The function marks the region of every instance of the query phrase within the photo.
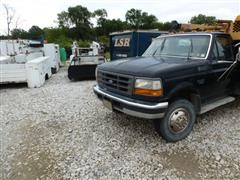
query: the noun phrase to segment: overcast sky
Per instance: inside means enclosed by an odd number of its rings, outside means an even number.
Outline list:
[[[55,21],[57,18],[57,13],[60,13],[62,11],[66,11],[69,6],[73,6],[80,5],[87,7],[89,11],[93,12],[95,9],[103,8],[107,10],[109,19],[116,18],[125,19],[125,15],[126,11],[132,8],[139,9],[154,15],[158,18],[159,21],[163,22],[175,20],[182,23],[187,23],[191,17],[200,13],[211,16],[215,16],[219,19],[227,19],[234,20],[237,14],[240,14],[240,0],[165,0],[167,1],[159,0],[103,0],[99,1],[95,0],[0,0],[0,34],[6,34],[6,19],[5,12],[3,8],[3,4],[7,4],[15,9],[15,20],[19,17],[20,28],[27,30],[33,25],[37,25],[42,28],[45,27],[54,27],[57,25]]]

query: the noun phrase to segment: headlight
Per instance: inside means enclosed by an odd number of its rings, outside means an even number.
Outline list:
[[[163,94],[163,92],[162,83],[160,79],[156,80],[150,79],[136,79],[135,83],[134,94],[142,95],[153,96],[162,96]]]

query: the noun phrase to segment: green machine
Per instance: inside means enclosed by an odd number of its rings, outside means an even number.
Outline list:
[[[67,59],[67,56],[65,48],[60,48],[60,59],[62,63],[63,61],[64,65]]]

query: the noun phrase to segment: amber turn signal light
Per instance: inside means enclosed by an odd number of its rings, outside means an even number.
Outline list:
[[[135,88],[134,90],[134,94],[140,95],[151,96],[157,96],[155,97],[159,96],[163,96],[163,89],[154,90],[150,89]]]

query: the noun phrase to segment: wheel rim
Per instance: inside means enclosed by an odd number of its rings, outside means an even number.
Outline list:
[[[182,132],[187,128],[190,121],[190,116],[187,110],[183,108],[179,108],[175,110],[171,113],[169,120],[169,126],[170,130],[174,133],[178,133]]]

